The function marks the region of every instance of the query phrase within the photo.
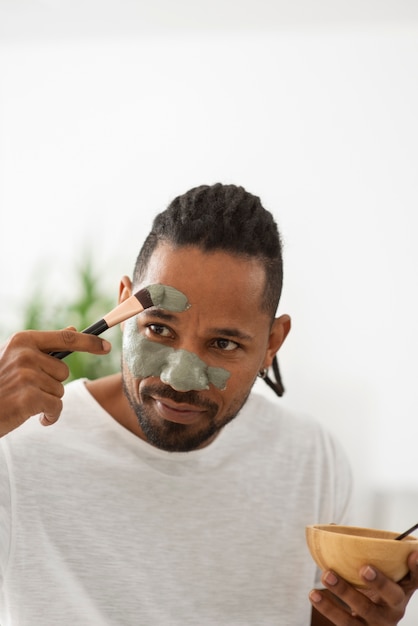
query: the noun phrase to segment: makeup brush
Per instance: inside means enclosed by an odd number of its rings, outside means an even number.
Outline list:
[[[85,334],[99,335],[108,329],[143,311],[144,310],[153,306],[175,312],[180,312],[185,310],[190,306],[185,295],[173,287],[159,284],[155,284],[142,289],[131,296],[121,303],[99,320],[80,332],[87,333]],[[59,359],[62,359],[72,353],[72,351],[63,351],[61,352],[50,352],[49,354]]]
[[[418,523],[416,524],[401,534],[394,538],[399,541],[403,539],[409,535],[412,532],[418,528]]]

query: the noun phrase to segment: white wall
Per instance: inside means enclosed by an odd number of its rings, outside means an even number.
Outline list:
[[[120,275],[129,273],[153,215],[178,194],[199,183],[234,182],[259,195],[277,219],[284,235],[285,285],[280,310],[293,316],[293,329],[279,358],[287,391],[284,403],[319,417],[342,441],[353,463],[357,487],[355,516],[357,524],[396,525],[400,531],[418,521],[418,482],[416,464],[418,344],[416,282],[418,255],[416,244],[418,173],[418,20],[412,3],[381,3],[362,20],[362,13],[328,21],[302,12],[300,18],[270,13],[264,23],[234,23],[231,12],[222,27],[193,13],[193,20],[168,19],[170,9],[151,15],[138,2],[134,20],[107,22],[100,33],[100,8],[79,22],[63,20],[48,1],[35,4],[40,16],[49,18],[31,29],[35,5],[21,3],[21,17],[3,0],[5,21],[0,47],[0,339],[20,326],[19,310],[40,266],[51,292],[66,294],[73,288],[74,267],[84,245],[92,246],[106,286],[116,294]],[[67,17],[72,15],[70,3],[61,3]],[[128,2],[114,4],[127,10],[133,6]],[[249,2],[250,17],[259,15]]]

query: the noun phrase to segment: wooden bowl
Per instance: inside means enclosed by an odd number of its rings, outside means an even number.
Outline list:
[[[350,583],[357,587],[364,587],[366,583],[360,578],[359,571],[363,565],[370,565],[378,569],[388,577],[396,582],[403,578],[408,572],[407,560],[410,553],[418,549],[418,539],[411,535],[400,541],[394,539],[399,533],[369,528],[327,524],[306,526],[306,541],[313,559],[322,570],[330,569]]]

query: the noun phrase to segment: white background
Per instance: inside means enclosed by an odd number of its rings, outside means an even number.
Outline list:
[[[279,357],[286,389],[283,403],[317,417],[342,441],[352,462],[356,481],[354,523],[403,530],[418,521],[417,435],[418,309],[416,294],[418,255],[416,243],[418,181],[418,4],[414,0],[367,2],[256,0],[196,2],[140,1],[0,0],[0,341],[21,327],[21,308],[40,275],[53,300],[74,290],[74,267],[88,246],[103,277],[103,287],[116,297],[121,274],[131,274],[134,259],[153,218],[176,195],[198,184],[220,182],[241,184],[260,198],[276,217],[284,238],[285,282],[279,313],[290,313],[294,327]]]

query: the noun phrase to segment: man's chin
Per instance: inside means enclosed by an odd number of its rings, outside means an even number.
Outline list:
[[[161,427],[157,427],[150,425],[148,421],[145,424],[143,419],[139,418],[139,423],[146,440],[150,444],[162,450],[170,452],[189,452],[206,446],[217,436],[218,430],[214,428],[208,429],[205,431],[194,431],[193,427],[172,422],[167,423]]]

